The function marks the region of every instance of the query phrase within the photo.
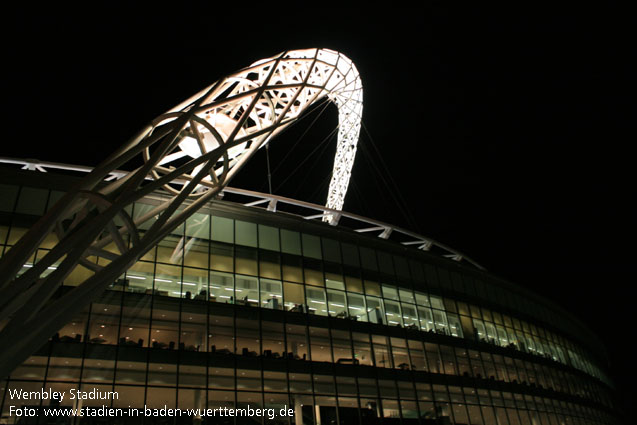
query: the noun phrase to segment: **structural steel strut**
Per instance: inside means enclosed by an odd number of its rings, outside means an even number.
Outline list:
[[[338,144],[327,201],[330,211],[342,209],[356,151],[362,112],[362,84],[355,65],[344,55],[325,49],[290,50],[274,57],[262,60],[223,78],[153,121],[128,143],[106,159],[60,199],[0,260],[0,377],[4,377],[42,346],[49,337],[88,305],[142,256],[221,191],[256,151],[293,122],[314,102],[326,97],[337,105],[339,118]],[[144,215],[133,220],[126,211],[132,204],[160,188],[167,190],[172,197]],[[52,298],[64,280],[77,268],[87,269],[91,275],[80,284],[59,297]],[[112,172],[138,156],[143,156],[143,165],[103,187],[102,183]],[[57,239],[55,246],[42,258],[20,275],[20,270],[47,237]],[[325,212],[323,220],[336,225],[339,215]],[[147,230],[140,231],[142,223]]]

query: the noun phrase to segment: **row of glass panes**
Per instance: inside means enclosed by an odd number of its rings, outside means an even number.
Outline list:
[[[331,289],[300,285],[290,282],[227,273],[213,272],[192,268],[149,263],[140,261],[126,275],[124,281],[120,280],[112,288],[135,292],[143,292],[181,298],[208,299],[212,301],[242,304],[267,308],[306,311],[313,314],[355,318],[362,321],[418,328],[424,331],[433,331],[463,338],[462,327],[458,315],[447,312],[441,297],[384,284],[379,286],[384,298]],[[556,361],[567,363],[563,350],[558,341],[548,342],[544,337],[532,336],[530,332],[538,333],[534,326],[521,326],[526,323],[508,317],[492,322],[475,318],[477,308],[471,306],[472,318],[471,322],[476,339],[488,341],[501,346],[512,344],[518,349],[543,356],[547,353]],[[599,369],[567,346],[571,365],[599,378],[604,376]],[[344,289],[345,285],[337,275],[326,273],[325,287]],[[499,317],[482,309],[485,317]],[[23,268],[22,273],[33,265],[28,262]],[[39,250],[38,257],[43,256],[47,250]],[[56,266],[50,266],[45,274],[54,270]],[[459,303],[460,311],[468,309]],[[510,324],[505,327],[497,322]],[[282,299],[285,288],[286,300]],[[372,294],[381,292],[374,289]],[[516,331],[508,326],[516,326]]]
[[[253,320],[208,314],[206,307],[197,309],[184,305],[181,314],[176,304],[160,298],[145,305],[137,303],[134,309],[111,304],[94,303],[89,318],[86,313],[76,318],[62,329],[59,336],[62,341],[86,341],[98,344],[117,344],[197,351],[213,351],[218,353],[279,358],[289,357],[320,362],[353,363],[372,366],[415,370],[486,378],[492,376],[498,380],[534,383],[579,395],[583,390],[585,394],[597,394],[595,398],[600,398],[598,387],[570,373],[517,359],[446,346],[414,340],[338,330],[304,326],[263,321],[255,328]],[[45,362],[40,368],[40,379],[44,377]],[[113,300],[119,302],[120,296]],[[29,370],[35,370],[31,364]]]
[[[169,241],[167,249],[159,247],[157,251],[157,259],[174,260],[175,247],[181,237],[191,238],[187,249],[181,251],[182,256],[186,252],[187,265],[208,268],[208,261],[199,260],[199,253],[208,256],[208,240],[244,246],[276,251],[360,267],[406,278],[414,278],[414,273],[422,275],[422,270],[410,270],[415,266],[402,258],[382,252],[326,238],[233,219],[196,213],[174,231],[174,234],[165,239]],[[4,195],[0,201],[0,210],[5,212],[35,215],[40,215],[64,194],[60,192],[37,188],[0,184],[0,193]],[[569,353],[573,352],[571,359],[574,366],[608,382],[608,378],[582,354],[578,354],[575,349],[565,348]],[[13,244],[27,229],[12,228],[7,239],[8,228],[0,225],[0,243]],[[137,219],[154,207],[144,203],[137,203],[126,211]],[[188,288],[172,290],[170,295],[186,295]],[[139,228],[146,229],[153,223],[147,222]],[[54,241],[48,241],[43,245],[49,248]],[[553,350],[552,357],[559,357],[557,350]],[[500,338],[493,338],[499,344]]]
[[[290,393],[281,393],[253,390],[234,391],[214,390],[204,391],[186,388],[119,385],[113,387],[70,384],[47,384],[45,390],[69,393],[73,388],[88,391],[95,389],[102,392],[115,391],[119,396],[116,401],[86,400],[82,405],[91,407],[136,408],[177,408],[184,409],[225,407],[230,408],[271,408],[277,411],[285,406],[294,410],[294,416],[303,417],[305,423],[332,423],[363,424],[383,418],[390,420],[398,420],[402,417],[405,423],[418,423],[417,418],[428,420],[442,420],[446,423],[489,425],[495,423],[506,425],[535,424],[539,425],[574,424],[598,424],[613,423],[611,417],[588,406],[531,395],[465,387],[416,383],[417,397],[411,383],[359,378],[358,383],[350,382],[350,378],[333,378],[315,375],[320,380],[314,380],[307,374],[290,375]],[[36,382],[12,381],[0,384],[0,394],[14,390],[41,391]],[[314,382],[315,386],[338,388],[338,396],[305,395],[296,392],[296,388],[303,389]],[[27,401],[9,402],[6,398],[1,410],[3,420],[9,420],[9,405],[32,407],[40,402]],[[72,402],[68,397],[59,406],[72,408]],[[270,421],[266,419],[265,423],[288,424],[287,419]],[[274,388],[280,384],[274,379],[267,379]],[[53,405],[49,399],[40,403],[45,406]]]
[[[462,328],[457,315],[446,313],[440,297],[393,287],[382,285],[383,293],[387,298],[359,294],[331,288],[344,288],[343,283],[326,279],[328,289],[250,276],[227,273],[210,272],[209,283],[206,274],[199,273],[196,277],[185,268],[183,279],[179,267],[161,266],[162,273],[152,274],[152,264],[139,264],[128,271],[122,281],[112,286],[116,289],[125,289],[131,292],[153,292],[159,295],[190,298],[227,303],[232,303],[276,309],[294,310],[318,315],[348,318],[376,323],[412,327],[426,331],[436,331],[453,336],[462,337]],[[418,305],[396,300],[399,291],[403,300],[417,301]]]
[[[215,274],[221,285],[211,283],[208,294],[213,301],[234,302],[263,307],[292,309],[297,305],[306,305],[309,312],[321,315],[331,315],[394,325],[417,327],[457,336],[464,335],[457,316],[447,310],[451,307],[456,312],[455,303],[449,299],[444,306],[441,298],[389,285],[360,280],[326,272],[307,270],[295,270],[283,275],[287,279],[330,288],[326,295],[322,289],[308,288],[303,295],[303,288],[290,282],[285,282],[286,302],[282,301],[281,265],[258,261],[261,272],[257,273],[257,260],[251,266],[249,260],[236,258],[237,268],[243,273],[262,274],[261,278],[246,276],[237,277],[235,290],[223,284],[223,273]],[[483,310],[484,323],[478,309],[477,317],[472,306],[470,323],[475,337],[503,346],[513,343],[516,348],[566,363],[564,351],[569,353],[570,364],[608,383],[608,379],[603,372],[589,361],[587,355],[579,354],[574,346],[548,332],[516,320]],[[132,267],[140,269],[140,273],[127,273],[129,291],[155,292],[162,295],[203,299],[209,272],[192,267],[183,267],[184,279],[181,278],[182,267],[156,263],[156,267],[142,261]],[[282,240],[304,240],[309,252],[315,252],[321,244],[321,238],[266,226],[213,216],[212,221],[220,220],[227,230],[218,234],[217,240],[225,242],[236,241],[230,234],[251,234],[250,238],[238,237],[246,246],[256,246],[251,240],[276,240],[278,245]],[[198,238],[206,238],[209,230],[204,225],[211,216],[200,214],[190,218],[190,232],[182,229],[181,233],[193,238],[186,244],[192,251],[185,257],[196,255]],[[168,262],[179,242],[178,238],[170,236],[159,244],[156,255],[165,257]],[[88,271],[78,267],[68,278],[66,284],[74,285],[88,277]],[[194,263],[203,268],[208,269],[208,242],[201,246],[206,255]],[[224,255],[213,255],[213,268],[226,262]],[[26,229],[12,228],[10,240],[18,238]],[[289,253],[301,254],[301,242],[288,249]],[[468,315],[468,306],[458,302],[458,311]],[[230,246],[230,265],[221,267],[234,271],[232,250]],[[347,280],[348,296],[330,289],[344,290],[346,285]],[[144,258],[154,262],[156,254],[149,253]],[[47,252],[41,248],[36,254],[39,259]],[[51,247],[53,242],[48,240],[42,246]],[[54,265],[49,267],[45,274],[55,269]],[[354,294],[353,292],[365,292],[366,296]],[[275,247],[269,243],[260,248]],[[33,264],[26,263],[23,272]],[[262,275],[271,276],[276,279],[265,279]],[[378,296],[383,296],[384,302],[379,301]],[[261,291],[256,290],[261,281]],[[415,308],[413,303],[424,307]]]
[[[210,271],[210,285],[207,286],[208,274],[193,268],[183,268],[184,279],[181,281],[181,268],[175,266],[157,265],[154,280],[154,290],[161,295],[206,299],[207,295],[211,301],[234,303],[278,309],[305,311],[313,314],[352,318],[363,321],[416,328],[426,331],[433,331],[463,338],[463,332],[459,316],[446,310],[441,297],[384,284],[380,286],[383,298],[343,291],[345,287],[340,276],[326,273],[325,284],[326,288],[300,285],[290,282]],[[524,326],[522,321],[515,331],[511,326],[519,321],[505,317],[500,323],[509,323],[506,327],[497,323],[475,318],[471,321],[478,340],[490,341],[501,346],[512,344],[518,349],[543,356],[547,353],[555,360],[567,364],[563,349],[556,340],[550,341],[538,335],[535,326]],[[126,273],[130,291],[148,291],[153,286],[152,267],[141,262],[135,266],[139,271]],[[572,365],[597,377],[602,376],[600,370],[578,355]],[[488,312],[485,317],[498,317],[495,313]]]

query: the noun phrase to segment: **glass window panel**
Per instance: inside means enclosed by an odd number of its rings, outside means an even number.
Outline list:
[[[312,361],[327,362],[332,362],[331,347],[328,329],[314,327],[310,327],[310,335],[311,351]]]
[[[163,264],[157,264],[154,279],[154,291],[157,295],[181,298],[184,294],[180,283],[181,281],[181,268],[179,267],[171,266]]]
[[[476,340],[486,342],[488,337],[487,338],[486,329],[484,324],[481,320],[475,319],[473,319],[473,326],[475,330],[476,338]]]
[[[18,201],[15,210],[15,212],[19,214],[42,215],[44,211],[47,201],[49,191],[45,189],[41,189],[28,187],[22,187],[20,193]]]
[[[262,339],[261,343],[262,345],[261,352],[264,356],[278,358],[286,357],[286,352],[284,342],[283,325],[279,323],[267,321],[262,321],[261,324]]]
[[[287,377],[285,372],[265,371],[263,373],[264,386],[264,390],[268,391],[279,392],[287,392],[288,388],[287,381]]]
[[[12,185],[0,184],[0,211],[5,212],[12,213],[14,209],[15,201],[17,197],[18,191],[18,186]]]
[[[232,246],[219,243],[212,243],[210,247],[210,268],[214,270],[222,271],[227,272],[234,272],[234,261],[233,254],[234,250]]]
[[[206,395],[205,390],[191,389],[180,388],[178,392],[178,407],[181,409],[205,409],[206,405]]]
[[[282,283],[283,282],[269,279],[260,279],[261,301],[261,307],[266,308],[278,310],[283,309],[283,302]]]
[[[323,260],[337,263],[341,263],[341,257],[340,242],[327,238],[322,238],[322,242]]]
[[[261,370],[237,369],[236,373],[237,383],[237,390],[263,390],[261,379]],[[243,393],[237,393],[240,394],[245,394]]]
[[[217,409],[226,407],[229,409],[234,408],[235,404],[235,393],[230,391],[218,391],[208,390],[208,403],[207,407],[210,409]],[[232,424],[232,422],[229,423]]]
[[[418,322],[418,317],[416,312],[416,308],[414,305],[410,304],[401,303],[402,315],[403,320],[406,327],[418,330],[419,329]]]
[[[362,265],[363,268],[368,270],[377,271],[378,269],[376,258],[375,251],[369,248],[364,247],[360,247],[360,253]]]
[[[210,352],[217,354],[231,354],[235,352],[234,333],[234,326],[232,317],[228,317],[219,315],[211,315],[209,323],[210,324],[209,328]]]
[[[497,326],[497,331],[499,343],[501,346],[506,347],[508,344],[508,337],[504,327],[502,326]]]
[[[452,403],[452,407],[454,419],[456,423],[469,423],[468,415],[467,412],[466,407],[464,404],[458,403]]]
[[[327,292],[328,305],[329,309],[328,308],[329,315],[340,318],[344,318],[347,317],[347,307],[345,297],[345,292],[328,289]]]
[[[183,233],[176,233],[180,228],[173,230],[174,233],[163,238],[157,245],[157,261],[170,264],[181,264],[183,252],[181,248],[183,247]],[[180,229],[183,230],[183,225]]]
[[[335,362],[345,364],[356,364],[357,362],[353,356],[352,352],[351,339],[350,333],[347,331],[336,330],[332,330],[332,335],[331,333],[332,341],[333,357]]]
[[[383,405],[385,405],[386,398],[396,398],[398,395],[396,387],[396,382],[392,380],[379,379],[378,384],[380,395],[383,400]]]
[[[210,388],[221,389],[235,389],[235,372],[233,368],[218,367],[212,364],[208,369],[209,376],[208,383]],[[234,394],[230,399],[225,401],[234,401]]]
[[[306,293],[308,310],[310,314],[327,315],[327,307],[324,290],[318,288],[306,287]]]
[[[11,379],[43,380],[45,375],[48,361],[48,356],[40,356],[34,355],[29,358],[19,366],[12,371],[11,375]],[[93,365],[91,362],[92,358],[85,361],[85,368],[90,370]],[[5,381],[0,381],[0,389],[4,389]],[[113,374],[111,369],[110,374],[110,379],[112,380]],[[111,368],[115,365],[112,361]]]
[[[303,285],[296,284],[292,283],[284,282],[284,293],[285,299],[284,301],[285,309],[289,311],[301,312],[305,312],[305,303],[304,290]]]
[[[11,227],[9,235],[7,242],[7,244],[12,245],[13,245],[26,233],[28,229],[20,227],[14,225],[14,226]]]
[[[416,302],[419,306],[430,307],[431,307],[431,304],[428,295],[417,291],[415,291],[415,296]]]
[[[420,321],[420,326],[421,330],[428,331],[434,331],[435,329],[433,318],[433,311],[429,308],[419,306],[417,310],[419,315]]]
[[[114,383],[137,384],[145,384],[146,380],[147,361],[144,355],[140,361],[122,360],[117,360],[116,378]]]
[[[259,257],[260,257],[259,266],[259,276],[272,279],[281,279],[281,264],[280,254],[266,251],[261,251]]]
[[[488,378],[488,375],[483,367],[479,352],[471,350],[468,350],[468,356],[469,360],[471,369],[471,375],[478,378]]]
[[[399,288],[400,301],[405,302],[413,304],[415,303],[415,299],[413,291],[401,288],[400,290]]]
[[[205,306],[198,304],[193,305],[189,303],[182,305],[179,348],[183,350],[192,351],[207,351],[207,314]]]
[[[179,386],[196,387],[204,388],[206,384],[206,377],[207,371],[205,365],[180,365],[179,370]],[[180,399],[182,394],[180,389]]]
[[[367,316],[367,321],[378,324],[385,324],[385,317],[380,298],[368,296],[366,299],[367,308],[366,306]]]
[[[120,314],[121,306],[112,304],[96,302],[91,306],[91,313],[88,331],[88,337],[90,342],[96,344],[103,344],[116,345],[118,342],[118,332],[120,320]],[[80,339],[77,336],[80,331],[82,333],[85,325],[78,316],[60,331],[61,340],[63,341],[67,338]],[[123,322],[129,322],[128,318],[131,312],[130,308],[125,308],[126,315],[123,319]],[[148,304],[144,312],[148,315],[149,309]],[[146,327],[146,332],[140,337],[145,338],[148,332]],[[139,324],[147,325],[147,321]],[[122,338],[128,335],[123,333]]]
[[[237,245],[242,245],[252,247],[257,247],[257,224],[238,220],[235,220],[235,239]]]
[[[288,324],[286,327],[287,351],[292,353],[292,355],[295,359],[302,360],[308,359],[308,352],[307,329],[305,326]]]
[[[210,216],[206,214],[199,213],[195,213],[186,220],[185,234],[190,238],[194,238],[199,240],[203,240],[207,241],[210,237]],[[189,241],[187,241],[186,248],[188,245]],[[206,255],[207,253],[207,247],[206,249]]]
[[[305,279],[305,283],[309,285],[324,286],[324,279],[323,272],[317,269],[305,267],[304,272]]]
[[[179,340],[179,303],[166,298],[155,298],[153,305],[150,338],[150,343],[153,348],[160,349],[175,349]]]
[[[208,250],[209,246],[208,240],[192,238],[186,242],[185,248],[184,265],[192,267],[196,267],[204,269],[208,269],[209,254]]]
[[[381,295],[380,286],[377,282],[369,280],[365,280],[364,284],[365,286],[365,294],[380,297]]]
[[[129,406],[140,407],[144,405],[145,393],[145,388],[140,386],[115,386],[114,391],[118,394],[118,398],[113,401],[112,406],[116,408],[128,408]],[[87,400],[87,402],[98,408],[105,404],[102,400]],[[109,391],[114,390],[109,386],[104,386],[104,391]],[[88,388],[85,387],[84,391],[89,391],[93,388],[88,387]]]
[[[236,303],[254,307],[259,307],[259,284],[257,278],[246,276],[236,275],[236,280],[235,297]]]
[[[361,278],[345,275],[346,286],[348,291],[351,292],[363,293],[363,286]]]
[[[491,343],[495,344],[498,342],[498,338],[496,332],[495,327],[492,323],[488,322],[485,322],[485,328],[487,336],[487,341]]]
[[[410,370],[411,366],[405,339],[392,337],[391,339],[391,343],[393,358],[394,367],[400,369],[406,370]]]
[[[399,303],[395,301],[385,300],[384,299],[385,313],[388,325],[398,325],[402,326],[403,323],[401,311]]]
[[[429,343],[425,343],[425,350],[429,371],[433,373],[443,373],[441,360],[437,345]]]
[[[377,251],[377,255],[379,264],[380,271],[386,274],[393,275],[394,273],[393,264],[391,255],[385,252],[381,251]]]
[[[289,382],[290,392],[307,393],[312,393],[312,382],[311,375],[303,373],[290,372],[289,377]]]
[[[453,347],[446,346],[441,344],[439,347],[441,359],[444,366],[444,373],[453,375],[457,375],[458,371],[455,356]]]
[[[232,303],[234,299],[233,297],[234,289],[234,275],[226,273],[212,272],[211,271],[210,276],[209,297],[210,301],[226,303]]]
[[[49,361],[47,376],[47,380],[60,381],[78,381],[80,376],[80,370],[82,359],[70,357],[61,357],[61,351],[57,354],[55,349]]]
[[[359,321],[367,321],[367,317],[365,304],[365,300],[364,296],[356,294],[348,293],[348,313],[349,317]]]
[[[410,278],[409,268],[408,265],[407,260],[402,257],[394,255],[393,258],[395,267],[396,275],[408,279]]]
[[[371,351],[371,347],[369,339],[369,335],[364,333],[353,332],[352,335],[354,353],[354,357],[357,361],[358,364],[367,365],[372,366],[373,362]]]
[[[183,278],[181,281],[181,289],[186,299],[199,299],[203,300],[207,299],[208,279],[208,271],[206,270],[184,267],[183,270]]]
[[[385,367],[389,368],[393,367],[388,345],[387,337],[379,335],[372,335],[373,350],[374,352],[375,365],[378,367]]]
[[[447,312],[455,313],[459,312],[457,310],[455,301],[448,298],[444,298],[443,301],[444,306],[444,310]]]
[[[398,300],[398,292],[396,287],[382,284],[382,290],[383,296],[385,299]]]
[[[297,255],[301,255],[301,247],[300,236],[299,232],[296,232],[284,229],[281,229],[280,233],[281,241],[281,250],[285,253]]]
[[[303,273],[302,262],[300,258],[292,257],[288,256],[284,256],[282,260],[282,270],[283,280],[294,282],[303,283]]]
[[[342,243],[342,248],[343,260],[345,264],[350,265],[356,267],[360,266],[358,250],[357,246],[350,244],[346,243]]]
[[[327,272],[326,271],[325,276],[326,287],[335,289],[344,290],[345,288],[342,275],[334,273]]]
[[[156,353],[151,352],[149,357],[150,359],[148,366],[148,384],[154,386],[167,386],[172,387],[176,386],[177,370],[177,365],[173,363],[164,362],[160,356]],[[147,404],[151,405],[150,387],[149,390],[149,394]],[[153,405],[159,402],[158,400],[152,400]],[[172,401],[173,406],[175,401],[173,396]],[[162,402],[161,407],[163,407],[164,402]]]
[[[422,343],[421,341],[413,340],[408,340],[408,344],[411,364],[411,370],[426,371],[427,369],[425,355]]]
[[[359,391],[361,396],[374,397],[378,397],[378,387],[376,379],[367,378],[363,378],[359,377],[358,380],[359,387]]]
[[[259,224],[258,227],[259,244],[259,248],[275,251],[280,251],[279,232],[278,228],[263,225]]]
[[[448,321],[449,327],[449,332],[451,336],[459,337],[462,338],[463,336],[463,332],[459,317],[457,315],[451,314],[447,314]]]
[[[303,256],[318,259],[322,259],[321,252],[321,245],[320,238],[316,236],[303,233],[302,238]]]
[[[236,250],[235,267],[236,265],[236,273],[257,276],[257,251],[247,248],[237,247]]]

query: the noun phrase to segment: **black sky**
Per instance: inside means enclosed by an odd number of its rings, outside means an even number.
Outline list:
[[[362,9],[343,6],[284,12],[246,6],[230,11],[181,2],[169,9],[103,6],[102,10],[48,10],[28,6],[6,14],[3,30],[5,129],[0,155],[90,165],[95,165],[151,119],[227,73],[289,48],[324,47],[342,51],[356,63],[364,83],[364,130],[345,209],[413,229],[467,253],[489,270],[551,298],[592,327],[608,345],[621,392],[628,400],[628,378],[636,375],[625,345],[633,337],[634,273],[631,229],[635,215],[631,140],[635,141],[634,38],[635,19],[627,11],[599,3],[596,9],[563,9],[523,6],[454,8],[428,3],[419,8],[404,9],[370,5]],[[299,163],[337,125],[335,107],[325,111],[283,164],[281,160],[320,111],[315,111],[270,146],[275,193],[323,204],[335,145],[333,141],[284,182]],[[267,191],[264,154],[260,153],[232,185]]]

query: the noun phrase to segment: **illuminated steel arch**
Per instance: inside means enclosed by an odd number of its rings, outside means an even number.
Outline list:
[[[331,210],[322,219],[336,225],[348,185],[360,130],[362,109],[362,84],[357,70],[352,61],[340,53],[325,49],[290,50],[257,62],[220,80],[157,118],[119,150],[107,158],[41,218],[0,261],[0,377],[5,376],[33,352],[144,254],[207,202],[215,197],[256,151],[293,122],[313,103],[326,97],[338,106],[339,124],[336,155],[326,205]],[[172,196],[145,215],[133,220],[126,210],[135,202],[163,186]],[[60,284],[77,267],[87,268],[91,274],[85,281],[60,297],[53,297]],[[19,272],[46,237],[57,239],[55,246],[23,274]],[[118,179],[103,185],[113,171],[140,155],[144,165]],[[142,223],[147,230],[140,232]]]

